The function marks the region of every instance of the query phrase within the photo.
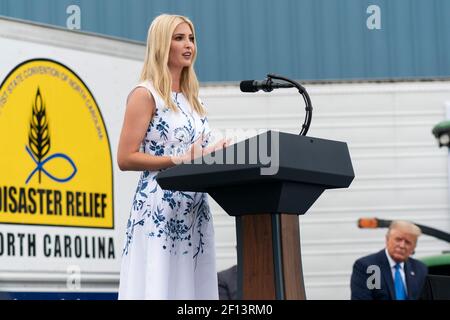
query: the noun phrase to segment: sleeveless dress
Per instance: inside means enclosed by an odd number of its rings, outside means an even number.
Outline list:
[[[218,292],[213,223],[206,193],[182,192],[162,189],[155,180],[158,171],[143,171],[139,180],[127,225],[125,242],[122,256],[119,291],[119,299],[218,299]],[[172,92],[172,97],[178,109],[177,113],[167,107],[150,82],[146,81],[136,87],[146,87],[153,95],[156,105],[155,112],[141,146],[141,151],[155,156],[166,156],[184,153],[203,133],[204,137],[202,145],[206,146],[210,133],[209,126],[206,117],[202,117],[192,109],[187,99],[180,93]]]

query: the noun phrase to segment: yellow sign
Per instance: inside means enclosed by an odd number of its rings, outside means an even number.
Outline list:
[[[10,72],[0,87],[0,223],[103,228],[114,228],[112,162],[109,141],[101,113],[93,96],[81,79],[67,67],[53,60],[35,59],[23,62]]]

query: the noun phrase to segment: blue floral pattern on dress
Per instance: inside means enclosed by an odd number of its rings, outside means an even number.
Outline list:
[[[174,255],[183,254],[190,254],[195,261],[199,255],[203,253],[205,230],[212,222],[210,210],[207,199],[207,195],[203,193],[187,192],[164,190],[157,184],[156,176],[159,171],[143,171],[140,176],[134,197],[130,214],[127,225],[125,243],[123,255],[128,255],[132,247],[133,239],[138,228],[143,228],[139,232],[144,232],[150,241],[155,240],[160,244],[160,248],[170,254]],[[196,140],[203,135],[202,147],[205,147],[209,142],[210,135],[208,122],[206,117],[202,117],[192,111],[189,104],[183,95],[176,93],[172,97],[179,111],[175,112],[160,103],[156,103],[156,108],[141,146],[141,151],[156,156],[164,156],[179,155],[185,153]]]

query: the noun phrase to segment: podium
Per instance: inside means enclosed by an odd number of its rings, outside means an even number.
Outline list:
[[[236,227],[238,262],[238,286],[242,299],[306,299],[302,268],[299,224],[298,215],[304,215],[325,189],[347,188],[355,178],[347,143],[274,131],[268,131],[201,158],[195,159],[191,164],[182,164],[160,172],[156,178],[160,186],[164,189],[184,191],[207,192],[228,214],[236,218]]]

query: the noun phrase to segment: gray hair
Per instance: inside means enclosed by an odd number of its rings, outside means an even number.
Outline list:
[[[387,234],[388,236],[392,229],[401,230],[402,230],[413,235],[417,238],[422,234],[422,232],[420,228],[416,225],[408,221],[400,220],[394,220],[396,221],[392,221],[389,227]]]

